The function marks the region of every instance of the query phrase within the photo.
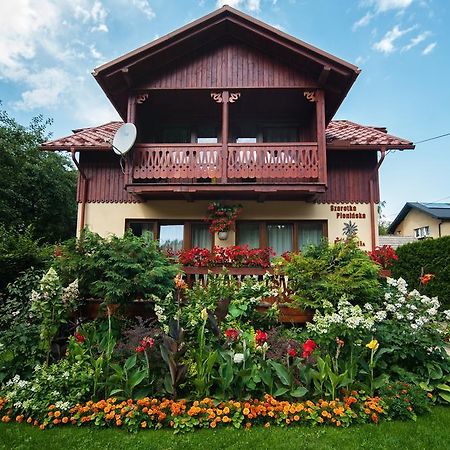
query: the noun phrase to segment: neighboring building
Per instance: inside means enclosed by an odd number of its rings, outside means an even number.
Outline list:
[[[418,239],[413,236],[409,236],[389,235],[380,235],[379,238],[378,245],[381,246],[389,246],[395,249],[396,249],[401,246],[410,243],[418,241],[416,240]]]
[[[96,127],[75,130],[72,136],[45,143],[42,149],[79,153],[78,230],[86,226],[102,235],[121,234],[129,226],[136,234],[149,229],[162,245],[169,241],[185,248],[197,246],[248,244],[252,247],[273,247],[277,252],[301,250],[306,244],[317,242],[324,236],[333,242],[356,228],[362,249],[369,250],[377,244],[378,169],[388,149],[414,149],[412,142],[387,134],[386,128],[360,125],[346,120],[331,121],[360,72],[357,67],[225,5],[220,9],[153,42],[101,66],[94,71],[94,76],[124,121],[136,123],[138,133],[137,142],[122,163],[112,150],[110,141],[122,122],[113,122]],[[210,235],[203,220],[210,200],[244,205],[235,230],[224,242]]]
[[[431,237],[435,238],[450,235],[450,203],[427,203],[407,202],[398,215],[389,227],[388,232],[391,234],[401,236],[411,236],[417,239],[422,239]]]

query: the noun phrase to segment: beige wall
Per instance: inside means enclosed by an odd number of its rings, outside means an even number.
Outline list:
[[[297,201],[269,201],[261,203],[254,201],[242,201],[243,211],[239,219],[246,220],[326,220],[328,224],[328,237],[330,241],[343,237],[342,230],[345,223],[351,221],[358,225],[358,236],[361,242],[361,249],[371,250],[370,211],[370,204],[320,204]],[[103,236],[114,234],[119,236],[124,233],[125,225],[125,219],[162,219],[169,220],[202,219],[205,215],[209,201],[197,201],[193,202],[156,200],[143,203],[87,203],[86,208],[86,225],[92,230]],[[216,245],[234,245],[234,233],[230,233],[227,241],[216,240]],[[348,214],[358,215],[358,218],[348,218]],[[354,207],[357,211],[348,211]],[[375,204],[375,215],[377,209]]]
[[[411,209],[397,228],[394,233],[403,236],[415,236],[415,229],[427,226],[429,226],[430,234],[431,237],[439,237],[439,224],[441,220],[432,217],[428,214],[416,209]],[[450,235],[450,222],[444,222],[441,226],[441,236]]]

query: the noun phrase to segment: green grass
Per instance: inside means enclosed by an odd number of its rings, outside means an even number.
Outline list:
[[[183,450],[196,449],[204,450],[223,449],[321,449],[357,449],[438,450],[450,448],[450,408],[435,407],[430,414],[420,417],[417,422],[392,422],[375,425],[354,426],[347,429],[294,427],[295,428],[256,428],[248,431],[230,429],[214,430],[201,430],[182,435],[176,435],[168,430],[153,431],[153,430],[142,431],[135,435],[116,429],[77,428],[71,427],[53,429],[42,431],[25,424],[0,424],[0,449],[29,450],[80,449],[84,450],[99,449],[125,449],[140,450],[179,449]]]

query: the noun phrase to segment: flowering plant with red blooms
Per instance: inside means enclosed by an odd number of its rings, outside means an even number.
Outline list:
[[[435,275],[433,274],[425,274],[419,278],[422,285],[425,285],[429,283]]]
[[[386,270],[391,268],[394,262],[399,259],[395,251],[391,246],[387,245],[380,246],[382,247],[377,247],[372,251],[368,253],[370,258],[375,262],[380,265],[383,270]]]
[[[227,341],[237,341],[237,340],[239,336],[239,332],[238,330],[233,328],[230,328],[225,331],[225,333]]]
[[[229,231],[234,229],[236,219],[242,211],[242,205],[224,205],[218,202],[211,202],[208,207],[207,215],[204,220],[209,223],[209,229],[212,234],[219,232]]]
[[[183,250],[178,255],[179,263],[185,266],[204,267],[224,266],[243,267],[260,267],[265,268],[270,267],[270,259],[274,254],[271,248],[259,249],[250,249],[246,246],[237,246],[225,247],[215,246],[212,251],[206,248],[195,247],[189,250]]]
[[[148,348],[152,348],[154,344],[154,339],[150,337],[146,336],[148,337],[145,337],[141,340],[140,345],[134,350],[138,353],[141,353],[145,351]]]
[[[317,345],[312,339],[308,339],[303,345],[303,347],[302,358],[306,359],[306,358],[310,357],[313,352],[317,346]]]
[[[255,336],[255,341],[257,345],[262,345],[266,342],[268,338],[268,334],[267,333],[260,330],[257,330]]]
[[[289,346],[287,350],[288,357],[289,356],[293,358],[297,356],[297,351],[294,347],[290,346]]]
[[[80,333],[79,332],[75,332],[74,335],[75,340],[79,343],[82,344],[85,342],[85,336],[84,336]]]

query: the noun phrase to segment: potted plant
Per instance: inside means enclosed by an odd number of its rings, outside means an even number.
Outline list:
[[[209,231],[213,234],[218,233],[219,239],[226,240],[228,236],[228,231],[234,230],[236,220],[242,210],[242,205],[225,205],[219,202],[213,202],[208,205],[207,214],[204,220],[209,223]]]

